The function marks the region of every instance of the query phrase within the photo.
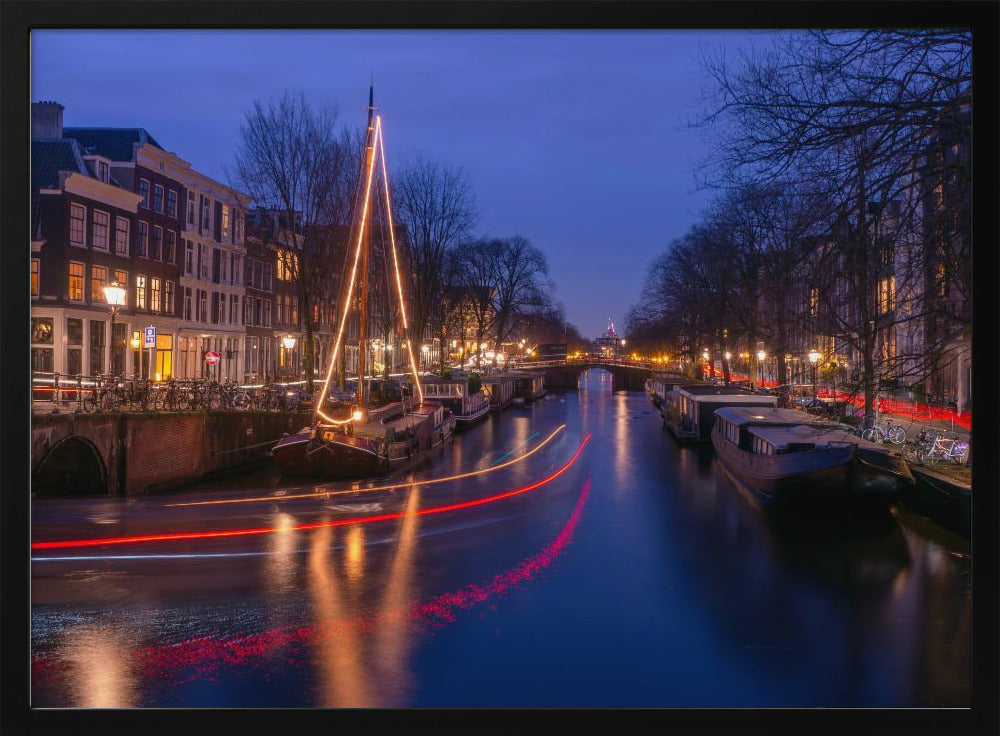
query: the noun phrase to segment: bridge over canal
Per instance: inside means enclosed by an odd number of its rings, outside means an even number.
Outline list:
[[[680,373],[663,370],[663,366],[659,364],[599,357],[595,356],[586,358],[546,361],[535,361],[519,364],[518,369],[544,372],[546,389],[576,389],[580,373],[592,369],[602,369],[612,374],[615,388],[623,390],[643,390],[647,379],[656,374],[684,377]]]

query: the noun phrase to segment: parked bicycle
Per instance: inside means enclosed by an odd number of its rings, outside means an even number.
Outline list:
[[[942,459],[951,461],[960,464],[964,464],[968,456],[969,448],[969,443],[955,438],[945,438],[938,435],[928,435],[929,442],[921,445],[916,454],[917,461],[927,465],[934,465]]]

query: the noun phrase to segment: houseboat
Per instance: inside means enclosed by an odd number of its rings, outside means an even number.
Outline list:
[[[884,510],[915,482],[904,459],[895,451],[862,439],[851,433],[849,427],[790,409],[757,407],[730,406],[715,410],[716,419],[712,433],[712,440],[717,456],[736,483],[765,505],[790,510]]]
[[[525,371],[516,371],[511,373],[514,377],[514,393],[515,403],[530,403],[542,397],[546,392],[544,385],[544,380],[545,376],[543,372]]]
[[[711,441],[711,433],[717,409],[730,406],[757,407],[772,407],[776,405],[777,397],[757,394],[738,387],[717,386],[704,383],[687,383],[677,385],[667,393],[667,398],[661,411],[664,424],[679,441],[706,442]]]
[[[477,373],[464,376],[457,376],[445,379],[426,379],[424,385],[424,397],[441,403],[450,410],[455,419],[457,430],[461,430],[477,422],[487,415],[490,409],[490,399],[482,388],[482,382]]]
[[[645,381],[645,390],[653,405],[659,410],[666,399],[666,394],[676,386],[681,384],[690,382],[688,379],[674,375],[662,374],[652,376]]]
[[[507,408],[513,402],[515,389],[515,377],[511,374],[500,373],[481,377],[482,387],[488,398],[490,411],[499,411]]]

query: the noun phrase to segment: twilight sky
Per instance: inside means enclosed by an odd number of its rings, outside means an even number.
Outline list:
[[[700,48],[735,50],[763,40],[760,32],[710,31],[487,31],[175,30],[117,31],[39,30],[32,32],[31,100],[54,100],[64,105],[65,126],[145,127],[165,147],[211,177],[226,181],[225,166],[231,170],[240,121],[254,101],[301,89],[314,103],[335,106],[343,123],[363,126],[369,79],[374,74],[376,104],[381,107],[389,167],[419,154],[465,170],[472,184],[480,214],[478,234],[497,237],[524,236],[545,253],[568,319],[590,338],[602,333],[610,316],[623,333],[625,313],[637,300],[648,262],[693,223],[709,198],[696,188],[692,168],[707,150],[704,136],[684,126],[697,113],[702,79],[697,59]]]

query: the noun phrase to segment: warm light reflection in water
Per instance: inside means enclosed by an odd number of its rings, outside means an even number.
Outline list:
[[[332,560],[334,533],[330,527],[322,527],[311,539],[308,560],[307,580],[314,621],[314,659],[318,677],[317,688],[320,707],[368,707],[373,704],[368,700],[369,684],[365,676],[363,656],[361,649],[361,631],[347,623],[352,613],[337,577]]]
[[[404,705],[413,680],[408,668],[408,658],[417,634],[455,622],[459,612],[508,594],[512,588],[529,582],[551,566],[571,541],[590,490],[590,479],[586,480],[570,516],[556,538],[544,548],[481,585],[472,583],[423,601],[415,599],[419,592],[414,581],[419,525],[420,494],[415,489],[408,498],[381,603],[376,611],[367,614],[357,599],[347,595],[336,573],[335,528],[321,525],[310,538],[305,577],[311,615],[310,625],[277,628],[225,638],[199,637],[165,645],[148,645],[129,652],[123,648],[111,660],[125,663],[127,655],[141,665],[129,681],[173,685],[191,681],[213,681],[221,668],[247,668],[278,652],[284,652],[288,666],[298,666],[298,652],[306,647],[316,670],[317,707],[390,707]],[[65,675],[66,647],[32,659],[33,687],[52,687]],[[126,693],[124,668],[116,681]]]
[[[282,512],[276,512],[271,519],[276,532],[268,538],[268,553],[264,558],[263,572],[265,589],[272,594],[283,594],[293,589],[295,585],[295,570],[297,562],[296,546],[298,542],[298,533],[294,528],[295,520],[292,515]]]
[[[135,706],[137,681],[134,653],[129,642],[121,640],[119,631],[112,627],[97,627],[90,624],[67,628],[62,656],[67,666],[71,706],[83,708],[126,708]]]
[[[352,583],[359,583],[364,573],[365,545],[364,527],[360,525],[354,525],[347,528],[345,543],[344,567],[348,580]]]

